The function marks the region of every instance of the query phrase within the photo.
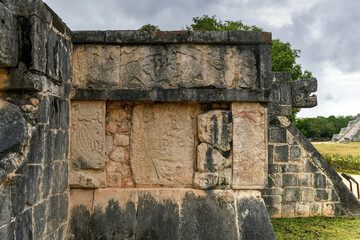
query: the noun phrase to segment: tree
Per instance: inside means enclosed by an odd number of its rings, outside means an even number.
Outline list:
[[[139,30],[148,31],[148,32],[155,31],[160,31],[160,28],[158,26],[150,24],[145,24],[147,25],[143,25]]]
[[[296,59],[300,57],[301,50],[297,49],[292,49],[291,44],[287,42],[283,42],[278,39],[273,39],[271,47],[272,67],[272,71],[287,71],[291,73],[291,80],[307,79],[313,77],[311,72],[307,70],[303,71],[300,64],[296,63]],[[253,25],[249,26],[242,23],[242,21],[230,21],[228,20],[224,22],[216,19],[216,16],[203,15],[202,17],[194,17],[193,20],[194,23],[189,26],[186,26],[187,30],[197,30],[220,31],[236,30],[245,31],[263,31],[263,29]],[[293,108],[292,115],[288,117],[293,123],[296,118],[296,114],[301,110],[297,108]]]

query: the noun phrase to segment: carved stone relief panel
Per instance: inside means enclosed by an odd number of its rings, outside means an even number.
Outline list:
[[[98,179],[100,175],[105,177],[103,169],[105,162],[105,101],[73,101],[71,104],[71,130],[70,161],[70,166],[75,171],[70,171],[70,185],[86,185],[86,170],[99,170],[99,172],[91,172],[89,179],[96,175]],[[80,184],[80,177],[74,177],[82,175],[82,179]],[[97,181],[103,183],[106,181]]]
[[[72,67],[72,76],[73,86],[81,88],[92,87],[117,87],[119,83],[120,55],[120,46],[94,45],[79,45],[74,48]]]
[[[154,45],[142,46],[121,46],[120,75],[120,88],[143,88],[147,89],[157,87],[161,88],[198,87],[203,87],[208,86],[220,88],[256,88],[257,72],[257,64],[255,54],[249,50],[241,50],[237,47],[233,46],[211,45],[193,45],[177,44],[179,45],[152,46]]]
[[[233,189],[262,189],[266,187],[267,179],[267,161],[266,155],[267,151],[266,136],[267,129],[266,124],[266,107],[259,103],[232,103],[233,129],[233,181],[232,185]]]
[[[199,105],[193,104],[163,103],[165,104],[143,104],[134,106],[132,117],[131,146],[131,150],[130,159],[136,185],[142,185],[191,186],[193,181],[194,167],[194,161],[196,154],[195,142],[196,132],[197,116],[200,111]]]

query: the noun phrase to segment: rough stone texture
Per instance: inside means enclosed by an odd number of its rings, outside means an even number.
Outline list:
[[[329,165],[308,141],[299,130],[284,117],[269,118],[269,131],[277,132],[280,129],[285,129],[285,143],[282,136],[281,141],[271,141],[269,144],[269,149],[274,149],[273,158],[268,167],[269,179],[268,188],[262,191],[262,195],[268,208],[271,217],[300,217],[317,216],[322,215],[331,217],[344,215],[346,211],[352,215],[358,216],[359,212],[359,203],[355,196],[345,187],[339,176]]]
[[[267,151],[266,136],[267,136],[266,119],[266,108],[258,103],[232,103],[231,110],[232,108],[233,124],[233,181],[232,185],[233,189],[262,189],[266,187],[267,179],[267,159],[266,155]]]
[[[194,186],[195,188],[204,189],[209,189],[215,187],[215,186],[218,182],[218,173],[202,173],[196,172],[194,178]]]
[[[232,140],[232,119],[230,111],[222,110],[214,110],[198,115],[198,137],[201,142],[205,142],[210,144],[215,147],[223,151],[230,151],[230,143]]]
[[[315,79],[310,79],[306,80],[302,80],[292,81],[291,84],[291,90],[292,106],[295,107],[301,107],[305,108],[318,106],[317,105],[317,96],[315,95],[310,96],[310,94],[317,91],[317,80]]]
[[[25,121],[18,107],[6,101],[0,99],[0,153],[8,149],[16,144],[20,143],[24,136],[27,129]]]
[[[89,87],[95,88],[112,87],[118,87],[120,82],[119,83],[120,59],[120,46],[89,45],[85,45],[83,46],[76,46],[74,50],[72,64],[72,76],[73,86],[82,88]]]
[[[87,102],[73,101],[71,104],[71,113],[72,117],[71,128],[71,167],[79,169],[101,169],[104,165],[105,151],[104,153],[105,143],[105,102]]]
[[[12,12],[8,9],[0,2],[0,67],[14,67],[18,64],[19,48],[19,35],[17,31],[17,22],[16,18]]]
[[[221,154],[218,150],[214,149],[211,145],[205,143],[201,143],[197,148],[197,171],[204,172],[212,172],[224,169],[226,162],[226,158],[223,156]]]
[[[195,147],[196,121],[196,117],[200,107],[196,104],[170,104],[144,104],[134,106],[132,119],[131,142],[131,164],[136,184],[145,185],[157,184],[170,185],[192,185],[193,167],[196,152]]]
[[[108,238],[123,239],[251,239],[263,239],[265,235],[267,239],[274,239],[274,232],[264,204],[258,192],[246,192],[241,194],[230,191],[219,190],[209,191],[183,189],[97,189],[94,194],[90,193],[80,195],[80,190],[73,196],[75,201],[72,205],[69,234],[69,239]],[[84,201],[87,195],[90,200]]]

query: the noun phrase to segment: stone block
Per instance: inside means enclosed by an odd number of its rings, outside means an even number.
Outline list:
[[[294,164],[287,164],[285,168],[285,172],[295,172],[293,173],[301,172],[302,170],[302,165]]]
[[[106,126],[106,132],[111,134],[113,135],[117,132],[118,128],[118,123],[114,121],[110,121]]]
[[[34,204],[40,199],[41,195],[41,190],[40,188],[42,184],[43,176],[43,170],[41,165],[27,165],[27,175],[25,179],[26,181],[26,200],[27,204],[33,205]]]
[[[300,201],[300,188],[286,188],[284,189],[283,198],[283,202],[296,202]]]
[[[314,203],[310,203],[310,216],[321,216],[323,213],[323,205],[322,203],[312,202]]]
[[[295,205],[295,213],[297,217],[309,217],[310,215],[310,203],[308,202],[296,202]]]
[[[218,181],[218,173],[203,173],[195,172],[194,181],[194,188],[203,189],[209,189],[213,188],[217,185]]]
[[[318,189],[316,190],[315,201],[327,201],[329,200],[331,196],[330,195],[330,190],[324,189]]]
[[[277,218],[281,217],[281,196],[264,196],[261,198],[263,198],[269,214],[271,218]]]
[[[72,83],[74,87],[83,88],[108,88],[115,87],[119,86],[120,80],[119,81],[120,71],[120,46],[100,45],[75,45],[72,61]],[[135,69],[132,71],[136,71]]]
[[[71,113],[72,117],[71,126],[71,137],[70,158],[71,167],[78,169],[100,169],[104,167],[105,157],[105,102],[101,101],[72,101],[71,106]]]
[[[31,52],[30,50],[31,56],[31,69],[44,73],[45,75],[46,73],[47,51],[47,35],[49,30],[47,26],[42,20],[37,17],[39,16],[34,16],[30,17],[30,31],[29,36],[30,34],[31,48]]]
[[[115,162],[119,163],[123,163],[127,162],[130,158],[130,157],[129,153],[127,149],[123,147],[117,147],[109,154],[109,158]]]
[[[60,187],[62,179],[62,175],[61,168],[62,162],[56,162],[52,163],[53,170],[52,171],[52,176],[51,191],[52,195],[56,194],[60,192]]]
[[[266,237],[266,239],[276,239],[274,231],[269,217],[268,212],[262,199],[260,198],[252,197],[248,197],[250,196],[242,198],[237,198],[237,217],[239,228],[243,230],[240,233],[240,239],[260,239]],[[235,238],[227,238],[230,239],[237,239]]]
[[[196,154],[195,146],[196,120],[197,116],[200,111],[199,105],[192,104],[165,103],[167,104],[148,104],[136,105],[133,110],[132,121],[130,161],[136,184],[142,184],[149,185],[153,184],[172,185],[184,185],[191,186],[193,181],[194,161]]]
[[[201,142],[206,142],[223,151],[230,151],[230,143],[232,140],[232,120],[230,111],[222,110],[214,110],[198,115],[198,137]]]
[[[46,51],[46,58],[47,62],[46,67],[46,74],[56,82],[60,82],[59,69],[59,50],[60,44],[59,40],[60,40],[59,36],[53,31],[51,31],[51,30],[47,32]]]
[[[14,240],[15,238],[15,233],[14,235],[16,223],[14,222],[12,222],[6,225],[2,225],[0,228],[0,239]]]
[[[53,173],[53,169],[51,164],[45,164],[44,167],[43,174],[44,172],[43,176],[42,197],[45,198],[46,198],[50,192],[51,190],[52,181]]]
[[[46,207],[46,201],[43,201],[35,206],[34,205],[33,212],[34,235],[34,239],[41,239],[42,236],[44,232],[46,224],[46,211],[45,213]]]
[[[41,124],[37,125],[33,131],[32,136],[30,142],[31,142],[30,147],[28,161],[30,163],[40,163],[44,162],[44,157],[45,149],[44,151],[45,143],[45,132],[47,129],[45,125]]]
[[[302,193],[301,197],[301,201],[304,202],[313,202],[315,200],[315,196],[316,192],[315,189],[311,188],[302,188],[301,195]]]
[[[318,168],[309,160],[306,160],[305,167],[305,169],[304,169],[306,173],[314,173],[318,172]]]
[[[326,176],[324,174],[320,173],[315,173],[314,176],[314,187],[317,188],[326,188]]]
[[[296,174],[283,174],[283,185],[284,187],[299,186],[298,175]]]
[[[85,170],[79,170],[71,169],[69,175],[69,184],[70,188],[98,188],[105,187],[106,185],[106,175],[104,170],[95,170],[91,169]]]
[[[331,201],[335,202],[340,201],[339,197],[335,189],[331,189]]]
[[[0,226],[2,226],[10,222],[11,220],[12,215],[11,208],[10,193],[10,189],[9,185],[3,185],[1,189],[0,190]]]
[[[329,217],[333,217],[335,216],[334,212],[335,214],[335,204],[333,203],[324,203],[323,206],[323,213],[321,213],[325,216]]]
[[[275,164],[268,164],[268,173],[271,174],[275,173],[279,173],[280,168],[278,167],[281,165]]]
[[[230,189],[232,184],[232,168],[227,168],[223,170],[218,172],[219,180],[218,179],[218,184],[217,188],[220,189]]]
[[[13,182],[10,189],[11,189],[11,199],[12,213],[14,217],[24,210],[26,201],[25,186],[26,184],[25,179],[24,177],[19,175],[13,178],[12,179]]]
[[[0,49],[0,68],[7,67],[5,68],[14,67],[18,64],[19,52],[19,35],[17,29],[17,21],[15,16],[11,12],[7,7],[6,9],[2,3],[0,5],[0,30],[1,34],[0,43],[1,48]]]
[[[69,78],[70,78],[71,68],[71,58],[70,60],[71,52],[71,42],[62,37],[60,37],[59,56],[59,68],[60,78],[61,78],[63,82],[68,82]]]
[[[206,143],[201,143],[201,144],[197,146],[197,170],[201,172],[213,172],[224,169],[226,160],[225,157],[223,157],[219,151],[215,149],[210,145]]]
[[[274,159],[274,146],[269,144],[268,147],[268,163],[273,163]]]
[[[266,109],[264,106],[258,103],[232,103],[233,131],[233,189],[261,189],[266,187],[267,183],[267,160],[266,156],[267,150],[266,138],[267,134],[266,119],[267,114]]]
[[[284,218],[292,218],[296,216],[295,213],[295,204],[297,203],[291,202],[283,202],[282,204],[281,213],[281,217]]]
[[[114,145],[118,146],[122,146],[124,147],[129,146],[130,142],[130,136],[128,135],[120,134],[116,134],[114,137]]]
[[[8,102],[4,100],[0,100],[0,153],[4,151],[21,142],[26,132],[27,128],[25,120],[22,115],[19,108],[15,105]],[[1,48],[0,51],[1,53]]]
[[[18,239],[33,239],[33,232],[32,223],[33,225],[32,216],[32,208],[28,208],[28,209],[21,213],[21,215],[16,218],[15,238]]]
[[[49,121],[50,111],[50,102],[48,97],[47,96],[43,96],[37,108],[37,110],[35,114],[34,113],[34,118],[36,122],[42,123],[46,123]]]
[[[301,150],[299,146],[290,146],[290,160],[297,161],[299,161],[301,158]]]
[[[299,182],[300,186],[307,187],[312,187],[313,185],[313,174],[309,173],[300,173],[299,176]]]
[[[48,200],[47,205],[46,217],[47,227],[46,235],[47,234],[51,233],[55,230],[64,222],[67,220],[69,202],[67,194],[59,194],[51,196]]]
[[[288,145],[284,145],[282,146],[276,146],[275,149],[275,160],[281,162],[285,162],[289,161],[289,147]]]
[[[269,141],[272,143],[286,143],[286,128],[278,128],[273,127],[271,128],[270,129],[270,136]]]

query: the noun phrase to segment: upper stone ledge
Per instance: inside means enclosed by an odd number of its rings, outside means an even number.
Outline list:
[[[271,43],[272,37],[271,32],[257,32],[235,31],[163,31],[151,32],[140,30],[110,30],[106,31],[72,31],[72,42],[75,44],[158,44],[165,43],[169,44],[174,43],[186,43],[231,44],[256,44]]]

